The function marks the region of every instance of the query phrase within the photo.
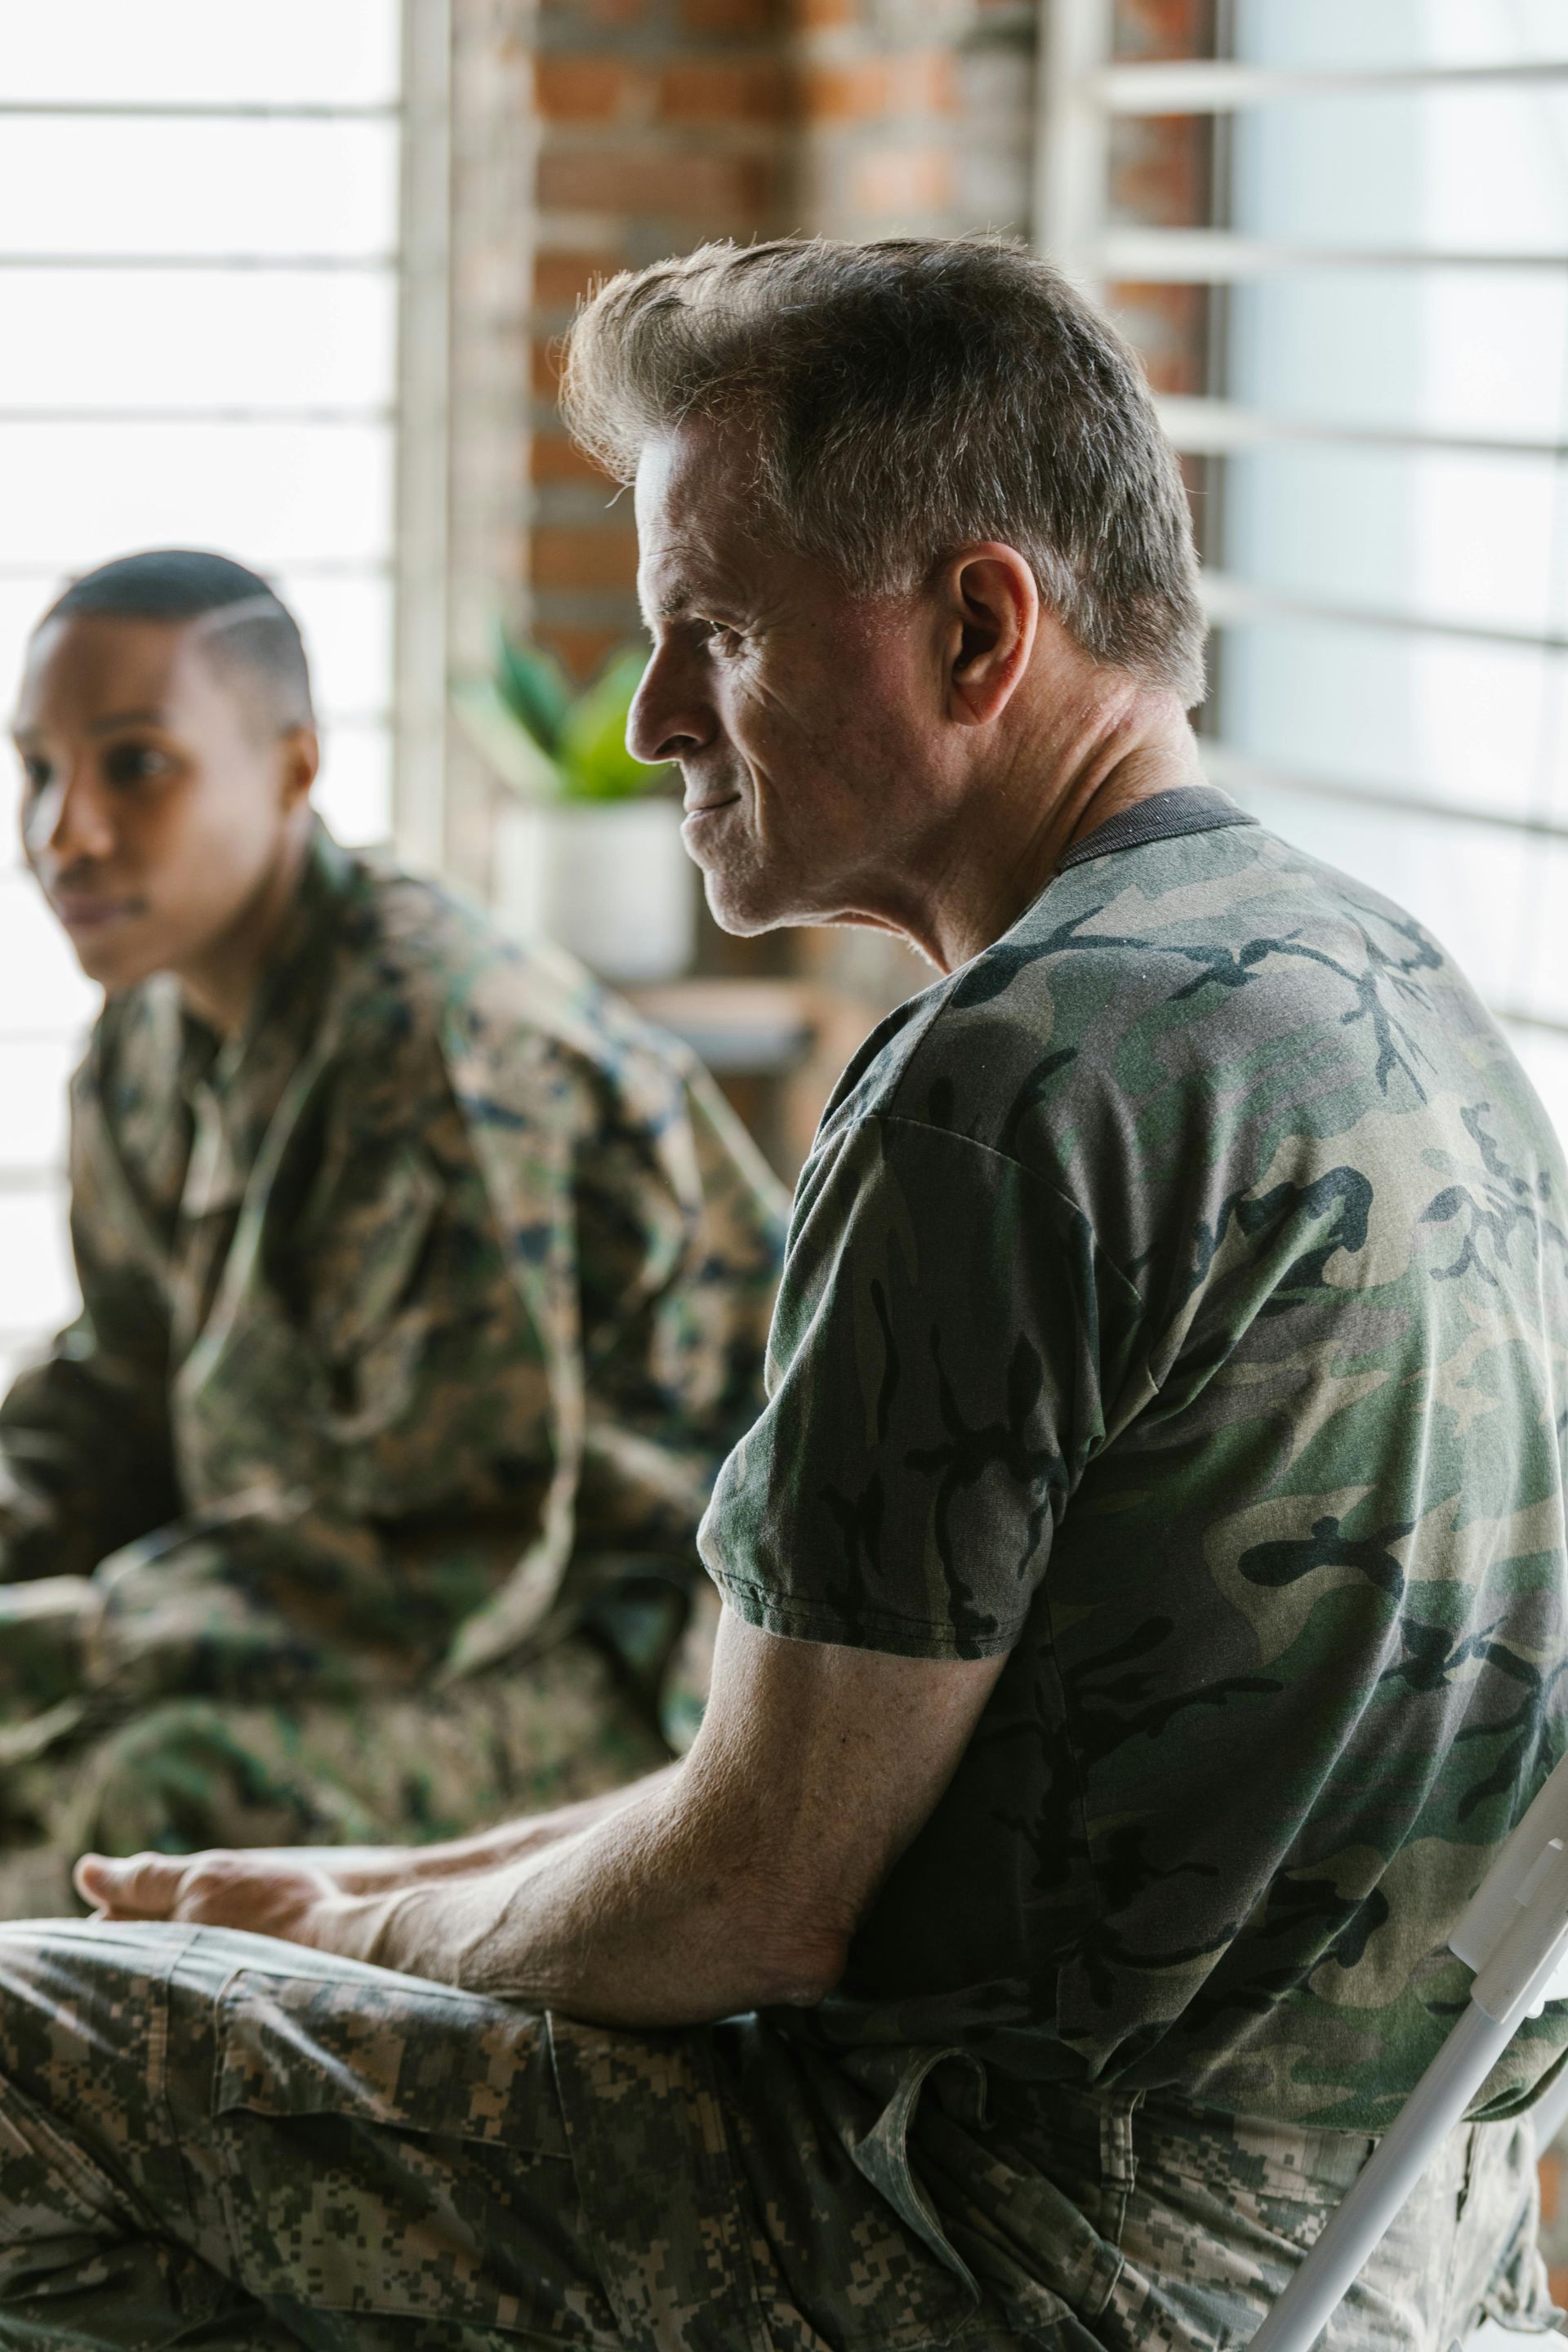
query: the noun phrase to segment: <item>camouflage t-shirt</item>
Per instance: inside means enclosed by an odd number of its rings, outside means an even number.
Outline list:
[[[771,1351],[769,1407],[723,1470],[701,1537],[705,1560],[738,1614],[785,1636],[934,1658],[1008,1657],[954,1780],[862,1922],[844,1981],[809,2027],[834,2048],[964,2046],[1016,2078],[1173,2090],[1215,2107],[1365,2128],[1383,2125],[1443,2038],[1469,1982],[1444,1939],[1498,1848],[1568,1742],[1563,1434],[1568,1395],[1568,1270],[1563,1160],[1545,1116],[1498,1030],[1439,945],[1378,894],[1296,852],[1205,787],[1158,797],[1086,837],[1007,936],[891,1017],[846,1074],[801,1181]],[[1489,2104],[1517,2102],[1568,2040],[1565,2005],[1553,2005],[1493,2076]]]

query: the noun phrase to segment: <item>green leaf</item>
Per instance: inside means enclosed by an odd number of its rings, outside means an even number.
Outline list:
[[[602,674],[572,706],[563,721],[558,742],[558,755],[569,797],[589,800],[616,800],[658,793],[668,780],[668,766],[651,767],[636,761],[625,746],[627,714],[648,660],[646,649],[634,647],[613,658]]]
[[[497,623],[495,686],[500,698],[542,751],[552,755],[558,751],[562,728],[573,698],[570,684],[560,664],[543,647],[512,641],[502,624]]]
[[[565,786],[562,770],[508,703],[492,678],[459,680],[452,689],[452,706],[461,727],[502,780],[525,799],[534,801],[560,799]]]

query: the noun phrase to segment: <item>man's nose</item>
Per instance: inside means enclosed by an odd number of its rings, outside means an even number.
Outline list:
[[[45,858],[58,871],[80,861],[106,859],[112,853],[116,839],[111,815],[102,788],[89,772],[79,768],[52,779],[24,814],[23,837],[28,855],[36,860]]]
[[[681,662],[673,652],[658,652],[650,659],[628,712],[626,734],[626,747],[634,758],[647,764],[658,764],[689,757],[711,740],[716,730],[712,708],[698,691],[688,663]]]

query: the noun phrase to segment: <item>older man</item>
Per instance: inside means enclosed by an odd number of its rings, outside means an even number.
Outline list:
[[[571,396],[582,437],[636,485],[653,659],[632,723],[637,750],[684,765],[691,847],[731,927],[834,918],[897,929],[943,976],[868,1042],[830,1107],[797,1201],[765,1413],[722,1473],[703,1543],[725,1601],[710,1712],[690,1757],[632,1790],[435,1853],[84,1864],[103,1925],[0,1936],[0,2301],[6,2343],[845,2347],[1210,2347],[1244,2342],[1439,2040],[1465,1982],[1445,1935],[1563,1742],[1564,1170],[1542,1116],[1494,1028],[1441,950],[1394,906],[1275,840],[1200,781],[1184,711],[1198,695],[1200,627],[1181,485],[1130,355],[1046,265],[989,244],[783,245],[670,263],[607,287],[575,329]],[[1543,2321],[1519,2111],[1568,2037],[1559,2014],[1524,2032],[1364,2277],[1339,2341],[1433,2352],[1485,2305]]]

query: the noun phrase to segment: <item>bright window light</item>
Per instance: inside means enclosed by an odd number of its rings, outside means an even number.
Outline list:
[[[1401,899],[1448,945],[1494,1008],[1563,1134],[1568,1137],[1568,13],[1560,1],[1231,0],[1218,57],[1153,63],[1111,54],[1116,20],[1104,0],[1055,0],[1058,31],[1040,82],[1039,231],[1044,247],[1109,294],[1163,383],[1165,422],[1192,466],[1215,658],[1203,743],[1209,771],[1285,836]],[[1185,157],[1182,183],[1150,164]]]
[[[23,116],[9,119],[0,148],[0,255],[156,257],[310,257],[321,267],[387,257],[395,242],[396,131],[390,121]]]
[[[6,272],[2,290],[7,333],[3,384],[4,407],[50,415],[285,412],[343,409],[374,415],[386,404],[394,381],[397,284],[386,271],[231,270],[204,268],[38,268]]]
[[[262,15],[201,0],[51,0],[47,6],[6,8],[0,16],[0,102],[169,106],[176,104],[390,106],[399,95],[398,10],[377,0],[268,0]]]
[[[351,843],[385,839],[390,828],[401,8],[393,0],[272,0],[261,17],[196,0],[52,0],[47,8],[0,11],[0,690],[9,709],[30,626],[69,576],[149,544],[214,547],[267,572],[300,617],[313,666],[326,751],[318,803],[333,829]],[[62,1181],[64,1087],[98,1002],[18,861],[12,775],[0,802],[0,1376],[73,1307]]]

